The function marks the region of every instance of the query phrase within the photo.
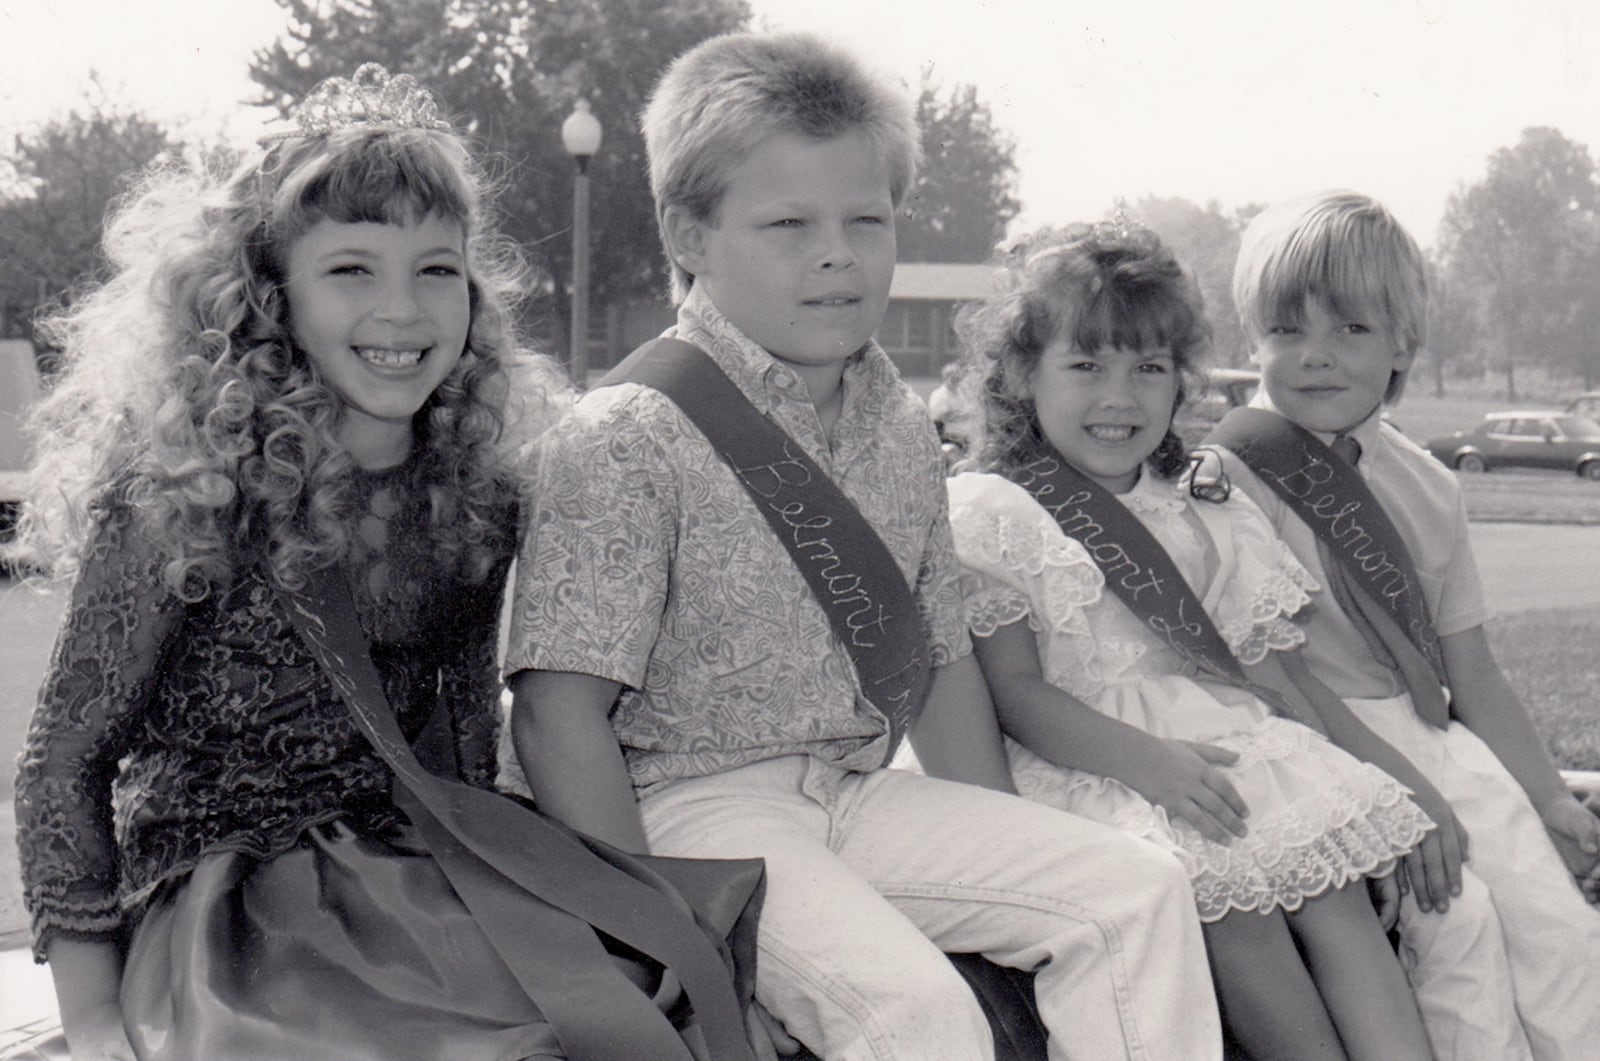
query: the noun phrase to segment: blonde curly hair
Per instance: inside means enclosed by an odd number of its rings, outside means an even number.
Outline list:
[[[274,582],[293,588],[346,555],[351,533],[348,498],[354,464],[332,433],[342,404],[291,338],[283,268],[290,245],[318,221],[404,223],[432,216],[463,226],[472,321],[463,357],[415,416],[414,458],[430,496],[430,535],[441,564],[480,579],[506,548],[504,512],[516,500],[507,413],[517,405],[518,442],[551,421],[565,395],[559,374],[545,359],[519,353],[511,313],[523,274],[520,259],[486,222],[488,179],[449,130],[355,127],[317,135],[286,137],[254,152],[227,175],[180,163],[160,163],[111,211],[104,245],[114,274],[44,326],[63,356],[60,376],[30,416],[38,457],[10,556],[12,562],[67,578],[76,571],[97,505],[113,492],[136,508],[142,532],[165,557],[164,582],[187,601],[202,599],[244,564],[259,563]],[[508,368],[527,378],[512,392]]]

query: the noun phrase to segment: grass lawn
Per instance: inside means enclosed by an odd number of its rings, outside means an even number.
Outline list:
[[[1600,660],[1595,649],[1600,645],[1600,608],[1523,612],[1498,618],[1489,624],[1486,631],[1493,651],[1554,755],[1559,768],[1600,771]]]

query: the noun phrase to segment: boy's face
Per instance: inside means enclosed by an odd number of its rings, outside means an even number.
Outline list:
[[[1394,372],[1408,369],[1414,356],[1400,349],[1382,315],[1365,308],[1340,313],[1321,297],[1307,297],[1300,320],[1267,321],[1266,334],[1257,347],[1254,357],[1262,372],[1262,383],[1276,408],[1289,419],[1310,430],[1327,433],[1344,432],[1365,420],[1382,402]]]
[[[696,220],[675,208],[669,209],[667,226],[676,260],[736,327],[779,359],[801,367],[840,364],[870,339],[883,319],[895,262],[894,213],[887,162],[863,132],[854,131],[826,140],[782,131],[763,140],[733,171],[714,219]]]

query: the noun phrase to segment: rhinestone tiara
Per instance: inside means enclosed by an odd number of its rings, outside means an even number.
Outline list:
[[[347,128],[448,130],[449,123],[438,117],[438,108],[430,92],[421,87],[410,74],[392,75],[379,63],[367,63],[359,67],[352,78],[334,77],[323,80],[303,100],[293,116],[297,128],[263,137],[263,143],[291,137],[316,137]]]

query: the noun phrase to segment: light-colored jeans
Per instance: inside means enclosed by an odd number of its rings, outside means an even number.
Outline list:
[[[1381,699],[1347,699],[1350,709],[1377,734],[1409,758],[1451,806],[1468,833],[1471,876],[1445,915],[1419,913],[1410,901],[1401,910],[1402,957],[1414,984],[1436,1058],[1525,1058],[1527,1046],[1538,1061],[1579,1061],[1600,1056],[1600,912],[1586,903],[1523,790],[1484,742],[1458,721],[1442,731],[1419,720],[1405,696]],[[1504,997],[1509,985],[1515,1012]]]
[[[1197,1061],[1220,1056],[1219,1021],[1192,893],[1181,865],[1168,854],[1119,830],[1007,795],[893,769],[856,774],[798,755],[655,788],[640,801],[652,852],[676,856],[766,858],[769,884],[760,922],[757,996],[801,1041],[830,1061],[961,1061],[993,1058],[991,1035],[974,997],[940,951],[981,952],[999,964],[1038,971],[1034,985],[1052,1059]]]

